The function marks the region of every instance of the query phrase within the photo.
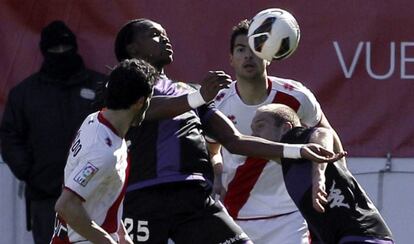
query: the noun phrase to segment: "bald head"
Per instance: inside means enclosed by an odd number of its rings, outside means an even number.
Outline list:
[[[269,140],[279,142],[285,133],[286,133],[294,127],[301,125],[299,118],[294,110],[289,107],[285,105],[279,104],[268,104],[270,105],[265,105],[258,108],[252,122],[251,127],[253,135]]]
[[[287,122],[291,123],[293,127],[299,126],[301,125],[300,120],[298,116],[294,110],[287,106],[282,104],[267,104],[269,105],[260,106],[262,107],[258,108],[256,114],[261,113],[265,114],[269,116],[274,119],[275,125],[279,126],[285,122]]]

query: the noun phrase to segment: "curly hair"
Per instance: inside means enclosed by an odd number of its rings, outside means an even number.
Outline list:
[[[110,74],[106,89],[106,95],[105,104],[108,109],[127,109],[141,97],[148,97],[151,95],[154,83],[158,77],[158,73],[154,67],[144,60],[138,59],[125,59],[114,68]]]

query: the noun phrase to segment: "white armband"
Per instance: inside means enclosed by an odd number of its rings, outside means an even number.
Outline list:
[[[301,158],[301,149],[303,145],[304,144],[285,144],[283,148],[283,158],[289,158],[296,159]]]
[[[199,89],[197,91],[190,93],[187,96],[188,103],[191,108],[195,109],[206,103],[202,96]]]
[[[212,155],[214,156],[210,158],[212,159],[210,159],[213,165],[219,164],[223,164],[223,162],[221,154],[214,154],[216,155]]]

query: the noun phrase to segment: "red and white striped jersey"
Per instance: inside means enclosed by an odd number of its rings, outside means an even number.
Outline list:
[[[222,181],[227,192],[224,203],[230,214],[234,219],[244,219],[265,218],[298,210],[297,209],[287,192],[284,182],[281,166],[275,162],[231,154],[223,147],[222,152],[224,165],[224,169]],[[302,123],[310,127],[317,125],[321,119],[322,113],[320,106],[313,94],[304,86],[301,83],[291,80],[274,77],[268,77],[268,97],[262,104],[256,105],[246,105],[241,99],[237,90],[237,82],[233,82],[228,89],[220,91],[215,100],[216,107],[233,122],[236,128],[242,133],[248,135],[252,133],[250,125],[257,109],[263,105],[273,103],[281,103],[287,105],[297,112],[300,118]]]
[[[125,140],[117,135],[116,131],[112,125],[104,118],[99,111],[90,115],[86,118],[81,126],[75,139],[72,144],[68,157],[64,173],[64,187],[76,194],[84,201],[83,205],[90,218],[113,236],[115,240],[118,240],[117,232],[122,216],[122,204],[124,197],[128,172],[127,146]],[[85,241],[85,238],[76,233],[73,229],[68,226],[68,235],[70,242],[75,243],[81,241]]]

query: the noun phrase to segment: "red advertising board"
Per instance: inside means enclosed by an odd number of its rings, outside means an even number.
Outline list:
[[[0,15],[1,52],[0,63],[0,118],[10,89],[23,79],[39,69],[42,59],[38,46],[40,30],[52,20],[61,19],[76,33],[80,52],[88,67],[106,73],[107,67],[116,64],[113,49],[114,38],[118,29],[131,18],[149,18],[160,23],[165,27],[174,47],[174,61],[167,69],[168,76],[177,80],[197,82],[203,78],[208,70],[224,70],[232,75],[228,62],[229,54],[229,36],[232,26],[242,19],[251,17],[260,10],[271,7],[278,7],[290,11],[297,19],[301,28],[301,40],[298,50],[289,59],[271,63],[268,74],[292,78],[302,82],[314,92],[331,124],[338,132],[346,149],[351,156],[383,157],[388,153],[396,157],[414,157],[414,151],[414,33],[412,11],[414,4],[410,0],[380,1],[369,0],[331,1],[315,1],[213,0],[172,0],[130,0],[116,1],[90,0],[86,1],[64,0],[6,0],[1,2]]]

